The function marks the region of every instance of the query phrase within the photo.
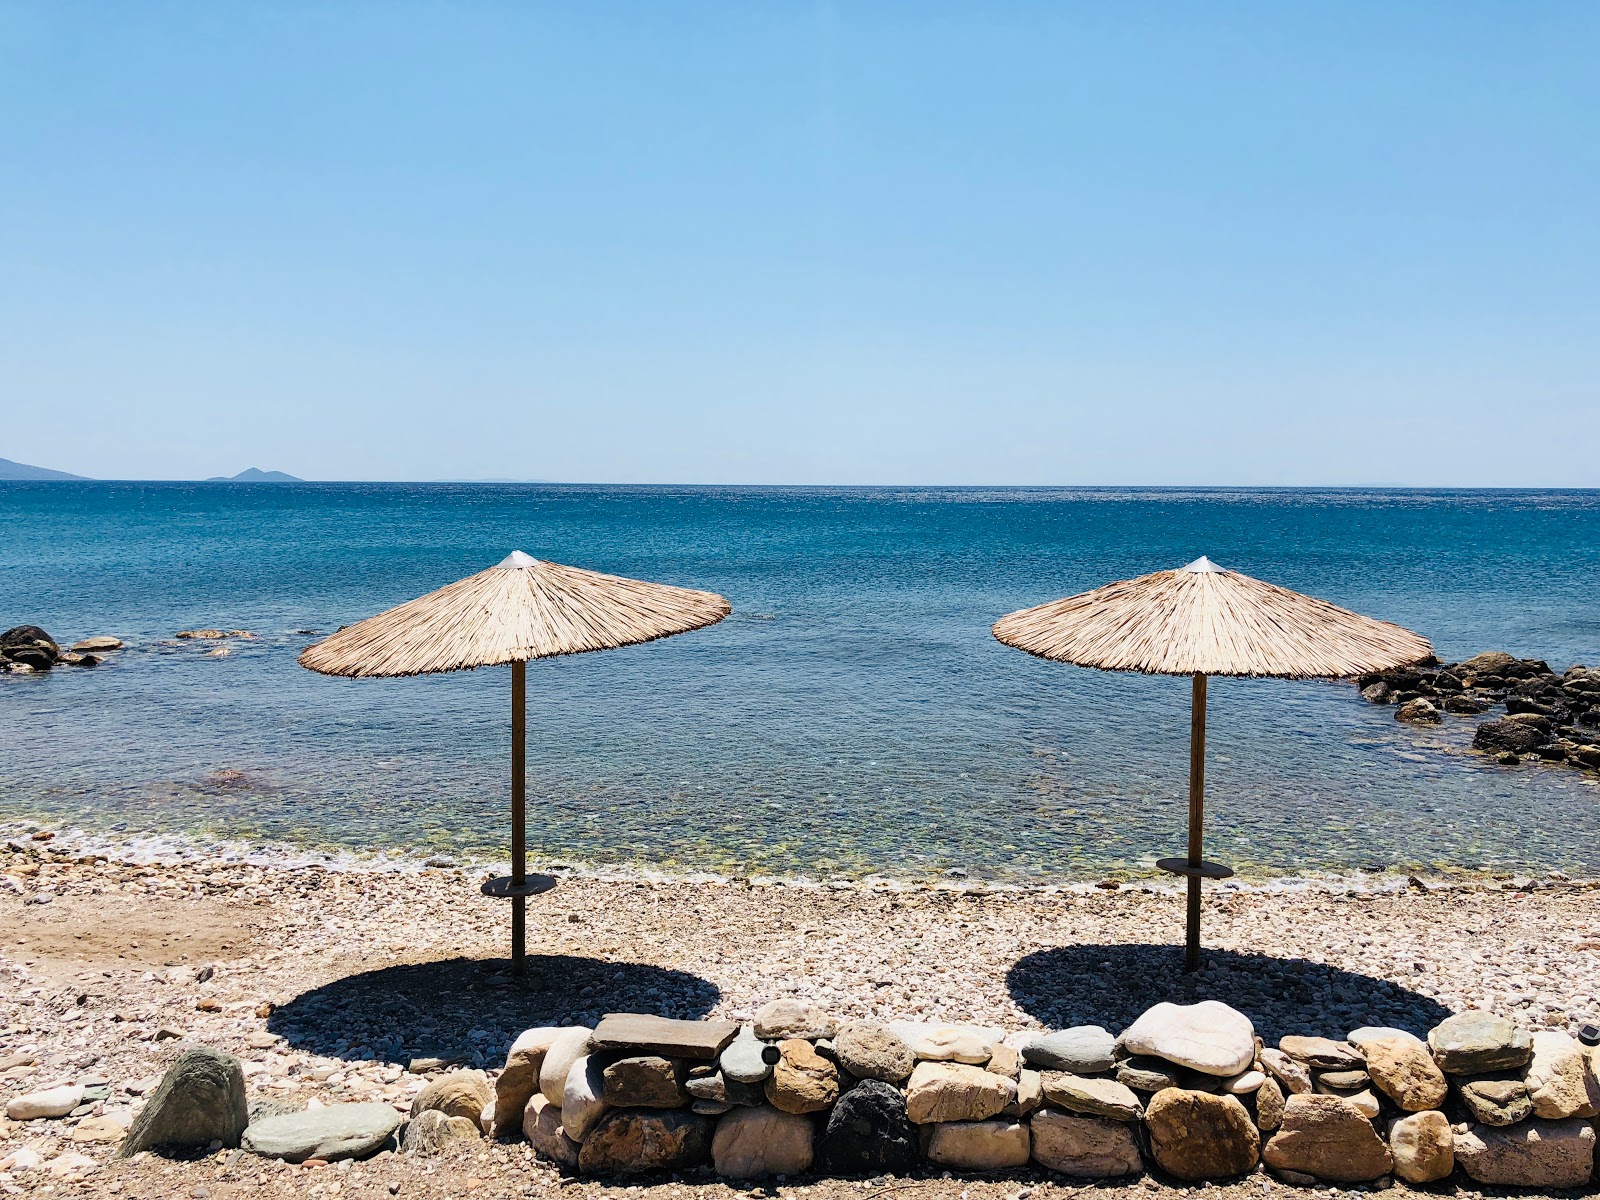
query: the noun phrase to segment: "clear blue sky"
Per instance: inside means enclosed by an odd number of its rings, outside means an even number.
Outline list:
[[[256,465],[320,479],[533,478],[644,482],[1600,485],[1600,3],[1420,3],[643,3],[0,3],[0,456],[103,477],[200,477]]]

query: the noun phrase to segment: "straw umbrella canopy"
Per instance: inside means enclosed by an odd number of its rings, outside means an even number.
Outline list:
[[[519,976],[524,970],[526,897],[555,886],[552,877],[527,875],[525,826],[526,754],[526,661],[614,648],[650,641],[714,624],[732,611],[726,599],[714,593],[638,581],[535,559],[516,550],[497,565],[343,629],[303,651],[298,660],[303,667],[326,674],[353,677],[397,677],[510,664],[512,668],[512,873],[484,883],[484,894],[513,900],[512,969]]]
[[[1003,643],[1047,659],[1106,670],[1192,676],[1188,856],[1159,860],[1158,867],[1188,878],[1186,970],[1198,969],[1201,878],[1227,878],[1231,869],[1202,859],[1206,685],[1210,675],[1304,679],[1343,677],[1416,663],[1433,655],[1429,641],[1413,632],[1220,567],[1203,557],[1182,568],[1157,572],[1009,614],[993,624],[993,635]]]

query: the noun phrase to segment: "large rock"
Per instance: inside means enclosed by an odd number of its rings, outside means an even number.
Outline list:
[[[85,653],[103,653],[123,649],[123,642],[114,636],[104,635],[95,635],[72,644],[71,651]]]
[[[1504,718],[1481,722],[1478,726],[1473,737],[1473,748],[1492,753],[1507,752],[1518,754],[1528,753],[1549,740],[1548,734],[1529,723]]]
[[[1543,1031],[1532,1034],[1533,1055],[1523,1076],[1535,1117],[1557,1120],[1573,1117],[1595,1117],[1600,1110],[1600,1090],[1589,1063],[1580,1046],[1570,1035],[1559,1031]]]
[[[1079,1075],[1095,1074],[1111,1070],[1115,1065],[1115,1038],[1101,1026],[1085,1025],[1034,1036],[1022,1046],[1023,1059],[1031,1066],[1043,1069],[1068,1072]]]
[[[582,1143],[579,1153],[579,1169],[586,1174],[626,1174],[665,1169],[677,1170],[702,1164],[709,1155],[712,1137],[712,1122],[707,1117],[685,1110],[614,1109]]]
[[[541,1027],[526,1030],[517,1037],[508,1052],[504,1068],[494,1083],[495,1097],[494,1132],[497,1137],[520,1127],[530,1097],[538,1090],[540,1071],[547,1053],[560,1030],[555,1027]]]
[[[919,1157],[915,1130],[907,1115],[905,1099],[898,1089],[887,1083],[869,1078],[842,1095],[834,1107],[816,1147],[817,1168],[825,1175],[853,1175],[902,1174],[914,1167]]]
[[[567,1076],[573,1064],[588,1054],[593,1031],[585,1027],[562,1028],[551,1041],[540,1069],[539,1089],[549,1102],[559,1107],[562,1103]]]
[[[672,1019],[646,1014],[607,1014],[597,1026],[592,1036],[592,1049],[629,1052],[633,1055],[653,1055],[670,1058],[701,1060],[714,1060],[738,1033],[739,1027],[735,1022],[724,1020],[695,1021]]]
[[[1022,1167],[1028,1163],[1031,1149],[1029,1126],[1003,1120],[959,1121],[932,1125],[928,1133],[925,1154],[930,1161],[961,1170],[984,1171]]]
[[[1519,661],[1507,652],[1499,651],[1485,651],[1455,665],[1452,671],[1458,678],[1490,676],[1503,676],[1509,668],[1514,668]]]
[[[918,1061],[950,1061],[978,1065],[987,1064],[995,1048],[1004,1039],[1004,1031],[1000,1029],[907,1021],[890,1022],[888,1028],[905,1042]]]
[[[1532,1188],[1577,1188],[1588,1183],[1593,1167],[1595,1133],[1588,1121],[1575,1118],[1559,1121],[1532,1120],[1507,1128],[1476,1126],[1454,1136],[1454,1159],[1475,1182],[1487,1185]]]
[[[834,1064],[819,1055],[810,1041],[794,1038],[779,1042],[780,1059],[764,1086],[766,1098],[774,1107],[792,1114],[799,1114],[822,1111],[834,1102],[839,1092],[838,1074]]]
[[[1442,1107],[1448,1091],[1446,1079],[1424,1044],[1413,1036],[1381,1037],[1366,1041],[1362,1047],[1366,1060],[1366,1070],[1373,1084],[1405,1112],[1420,1112]]]
[[[1448,1178],[1454,1169],[1453,1133],[1447,1118],[1440,1111],[1422,1111],[1391,1121],[1389,1127],[1389,1142],[1395,1176],[1408,1183],[1423,1184],[1435,1182]]]
[[[1519,1069],[1532,1060],[1531,1036],[1507,1019],[1483,1010],[1470,1010],[1447,1018],[1428,1033],[1428,1045],[1441,1069],[1446,1073],[1472,1075]]]
[[[1337,1096],[1314,1094],[1290,1096],[1278,1131],[1268,1141],[1262,1152],[1263,1161],[1274,1169],[1301,1173],[1334,1182],[1367,1182],[1390,1172],[1393,1162],[1388,1146],[1378,1135],[1367,1116],[1349,1102]]]
[[[7,1104],[6,1115],[9,1120],[18,1121],[64,1117],[83,1102],[84,1088],[75,1084],[66,1084],[38,1092],[26,1094],[12,1099]]]
[[[684,1087],[684,1075],[681,1064],[655,1054],[619,1059],[604,1068],[604,1101],[615,1107],[677,1108],[689,1102]]]
[[[810,1168],[813,1160],[813,1129],[810,1117],[787,1113],[768,1106],[741,1108],[729,1113],[718,1122],[712,1143],[712,1158],[717,1174],[725,1178],[746,1179],[803,1173]]]
[[[1207,1000],[1185,1006],[1163,1001],[1146,1011],[1122,1034],[1121,1043],[1132,1054],[1153,1055],[1206,1074],[1223,1077],[1234,1076],[1248,1069],[1255,1057],[1254,1029],[1248,1017],[1220,1001]]]
[[[478,1123],[463,1117],[449,1115],[440,1110],[430,1109],[422,1112],[406,1125],[402,1140],[402,1148],[406,1153],[416,1156],[432,1156],[442,1153],[451,1143],[478,1140],[482,1136]]]
[[[1513,1075],[1502,1074],[1488,1077],[1456,1077],[1458,1097],[1473,1121],[1490,1126],[1502,1127],[1517,1123],[1532,1115],[1533,1109],[1524,1081]]]
[[[581,1143],[610,1110],[611,1106],[605,1099],[604,1060],[597,1056],[584,1055],[574,1063],[567,1074],[561,1107],[563,1128],[573,1140]]]
[[[837,1020],[813,1003],[793,998],[780,998],[767,1003],[757,1011],[754,1022],[755,1037],[768,1040],[798,1039],[815,1040],[833,1037],[837,1031]]]
[[[294,1163],[313,1158],[329,1161],[370,1157],[389,1144],[400,1123],[400,1116],[389,1104],[370,1102],[334,1105],[262,1118],[253,1122],[245,1131],[241,1140],[242,1147],[249,1152]]]
[[[1049,1110],[1043,1110],[1034,1114],[1030,1123],[1032,1156],[1037,1163],[1049,1170],[1075,1178],[1107,1178],[1139,1174],[1142,1169],[1142,1161],[1133,1128],[1123,1122],[1097,1117],[1075,1116]]]
[[[1167,1088],[1180,1086],[1185,1069],[1165,1060],[1149,1056],[1135,1056],[1116,1063],[1116,1079],[1136,1092],[1153,1093]]]
[[[1164,1170],[1181,1179],[1192,1181],[1219,1179],[1240,1175],[1254,1168],[1260,1154],[1260,1137],[1243,1104],[1235,1097],[1174,1088],[1155,1093],[1146,1109],[1145,1121],[1153,1157]]]
[[[495,1093],[483,1070],[460,1070],[431,1081],[418,1094],[411,1104],[410,1115],[414,1118],[426,1111],[440,1111],[449,1116],[458,1116],[477,1122],[485,1107],[496,1101]]]
[[[776,1049],[757,1037],[750,1026],[742,1026],[735,1037],[721,1053],[719,1060],[720,1069],[727,1079],[736,1083],[751,1085],[760,1085],[772,1074],[773,1064],[768,1058],[776,1058],[776,1052],[769,1056],[767,1051]]]
[[[564,1129],[561,1109],[547,1100],[541,1092],[534,1092],[530,1097],[524,1112],[522,1127],[523,1134],[538,1155],[568,1170],[575,1170],[578,1164],[579,1144],[571,1139]]]
[[[32,625],[24,625],[11,628],[0,634],[0,658],[31,667],[35,670],[49,670],[55,665],[62,651],[54,638],[40,627]]]
[[[1041,1079],[1045,1100],[1049,1103],[1078,1114],[1104,1117],[1119,1121],[1138,1121],[1142,1115],[1143,1109],[1135,1093],[1128,1087],[1112,1079],[1084,1077],[1065,1072],[1042,1072]]]
[[[841,1027],[834,1041],[834,1053],[839,1066],[856,1078],[877,1080],[898,1084],[908,1078],[915,1064],[915,1057],[902,1038],[883,1026],[864,1022],[851,1022]]]
[[[195,1048],[185,1051],[166,1072],[160,1084],[133,1121],[117,1153],[120,1158],[158,1147],[181,1149],[204,1148],[215,1140],[230,1148],[238,1146],[249,1121],[244,1078],[239,1061],[233,1056],[206,1048]]]
[[[949,1062],[920,1062],[911,1075],[906,1094],[907,1113],[912,1123],[925,1124],[949,1122],[981,1122],[1000,1113],[1016,1095],[1016,1083],[974,1065]]]

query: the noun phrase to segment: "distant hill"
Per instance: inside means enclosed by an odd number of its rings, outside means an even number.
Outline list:
[[[206,481],[249,482],[304,482],[304,480],[280,471],[263,471],[255,467],[251,467],[231,477],[225,476],[211,477]]]
[[[0,457],[0,480],[7,481],[46,480],[81,480],[87,477],[64,472],[15,462]]]

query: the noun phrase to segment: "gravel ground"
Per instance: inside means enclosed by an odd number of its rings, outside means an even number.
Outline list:
[[[245,1061],[252,1105],[299,1109],[309,1101],[383,1100],[404,1108],[425,1079],[405,1069],[415,1057],[436,1056],[494,1069],[518,1030],[537,1024],[590,1023],[609,1010],[746,1018],[775,995],[805,995],[842,1016],[925,1017],[1026,1028],[1096,1022],[1118,1030],[1156,1000],[1222,999],[1247,1012],[1270,1041],[1290,1032],[1338,1036],[1358,1024],[1398,1024],[1422,1032],[1451,1010],[1486,1006],[1531,1027],[1571,1028],[1600,1016],[1600,912],[1593,882],[1484,880],[1357,891],[1342,886],[1209,892],[1204,919],[1209,965],[1198,977],[1181,976],[1182,899],[1139,887],[1004,891],[967,886],[874,888],[569,879],[529,904],[529,976],[513,980],[505,963],[508,913],[480,895],[478,874],[449,868],[409,872],[270,867],[198,860],[163,867],[79,857],[41,839],[0,854],[0,1064],[0,1100],[69,1080],[104,1080],[112,1094],[97,1108],[126,1115],[189,1040],[229,1051]],[[0,1161],[26,1145],[53,1159],[81,1153],[97,1165],[0,1179],[6,1192],[156,1196],[334,1195],[656,1197],[801,1194],[806,1197],[961,1196],[977,1200],[1076,1193],[1028,1172],[999,1180],[808,1181],[734,1190],[704,1175],[628,1188],[563,1180],[519,1145],[472,1145],[431,1161],[386,1155],[364,1164],[302,1169],[225,1151],[199,1162],[110,1161],[113,1143],[71,1142],[72,1121],[0,1122]],[[1207,1193],[1258,1196],[1284,1187],[1261,1176]],[[1095,1191],[1143,1193],[1152,1180]]]

